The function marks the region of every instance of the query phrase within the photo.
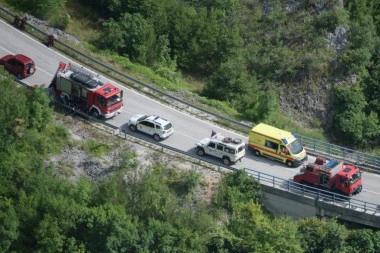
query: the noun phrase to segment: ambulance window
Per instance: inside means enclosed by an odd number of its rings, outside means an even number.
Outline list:
[[[208,144],[208,147],[213,148],[215,148],[215,143],[211,142]]]
[[[278,149],[278,144],[270,141],[266,140],[265,145],[266,147],[276,150]]]

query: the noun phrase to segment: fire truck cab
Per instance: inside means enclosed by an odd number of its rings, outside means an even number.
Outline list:
[[[110,118],[121,112],[123,108],[123,91],[109,82],[108,80],[100,76],[96,76],[92,73],[82,67],[78,67],[71,64],[66,65],[65,63],[61,62],[57,71],[51,83],[50,87],[55,91],[56,95],[62,103],[69,105],[78,110],[88,113],[94,117],[98,117],[101,116],[105,118]]]

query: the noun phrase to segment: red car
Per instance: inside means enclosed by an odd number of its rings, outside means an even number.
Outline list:
[[[18,55],[7,55],[1,58],[0,61],[0,65],[4,65],[4,68],[11,73],[15,75],[20,79],[25,78],[33,74],[36,70],[33,60],[26,56],[21,54],[16,54]]]

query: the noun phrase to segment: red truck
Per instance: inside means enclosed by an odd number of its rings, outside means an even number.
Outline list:
[[[331,160],[327,162],[325,158],[317,157],[315,163],[310,163],[305,166],[301,169],[299,173],[294,176],[294,182],[300,183],[327,189],[331,191],[339,192],[349,196],[361,192],[362,188],[362,179],[360,170],[355,166],[350,164],[346,164],[342,162],[335,160]]]
[[[58,69],[49,87],[53,90],[61,102],[81,111],[85,112],[96,118],[101,116],[105,118],[110,118],[121,112],[123,108],[123,91],[109,82],[108,80],[98,75],[96,76],[82,67],[75,66],[71,64],[66,65],[65,63],[60,62]]]

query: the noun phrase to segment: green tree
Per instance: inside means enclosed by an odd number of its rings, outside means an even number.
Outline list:
[[[301,245],[297,237],[297,225],[290,220],[283,218],[277,218],[271,219],[266,215],[263,212],[259,204],[256,204],[251,201],[246,202],[240,202],[235,209],[228,224],[228,230],[236,236],[234,244],[234,252],[302,252]]]
[[[119,205],[106,204],[98,207],[93,207],[89,209],[85,219],[84,228],[81,229],[81,235],[88,249],[92,252],[134,252],[138,247],[139,236],[137,226],[137,220],[125,213],[125,209],[123,206]]]
[[[221,64],[220,68],[211,75],[207,83],[205,88],[204,93],[207,97],[219,100],[231,100],[239,98],[243,94],[247,93],[251,82],[251,79],[247,71],[244,67],[246,65],[244,59],[238,56],[237,57],[233,57],[227,60],[227,62]]]
[[[347,243],[349,246],[349,252],[356,253],[364,252],[369,253],[374,253],[376,252],[376,248],[379,248],[380,242],[376,241],[374,236],[375,234],[372,230],[366,229],[358,229],[351,232],[347,239]]]
[[[155,33],[152,24],[140,14],[133,14],[125,13],[116,21],[112,18],[103,24],[103,46],[115,51],[122,55],[128,56],[132,60],[142,64],[148,64],[150,67],[154,59]]]
[[[260,184],[246,173],[244,170],[239,170],[232,173],[228,173],[222,181],[218,187],[214,200],[215,204],[226,209],[227,211],[232,212],[235,210],[236,206],[238,206],[242,203],[245,203],[250,201],[257,202],[261,201],[262,195]]]
[[[308,219],[298,220],[298,237],[302,245],[302,249],[307,253],[332,252],[338,252],[346,246],[346,240],[348,236],[349,232],[343,225],[339,225],[336,220],[320,220],[316,218],[312,218]]]
[[[60,230],[57,220],[58,219],[51,216],[51,215],[47,214],[35,230],[38,247],[38,252],[63,252],[63,246],[65,237]]]
[[[376,142],[380,134],[380,126],[378,116],[375,112],[370,112],[368,115],[365,113],[367,105],[362,88],[358,84],[354,87],[350,88],[346,88],[335,86],[335,98],[334,103],[336,111],[335,120],[335,128],[337,133],[339,132],[341,136],[339,140],[344,140],[348,143],[353,143],[362,146],[368,146]]]
[[[19,222],[18,217],[16,213],[12,204],[12,200],[4,197],[0,195],[0,251],[7,253],[14,240],[18,239],[19,233],[18,226],[19,228]]]

